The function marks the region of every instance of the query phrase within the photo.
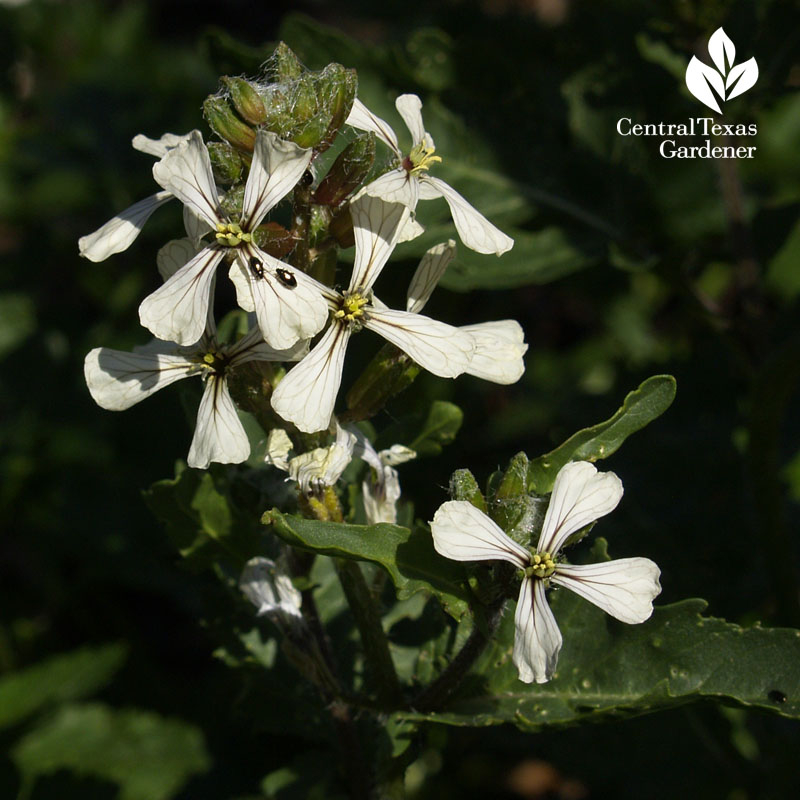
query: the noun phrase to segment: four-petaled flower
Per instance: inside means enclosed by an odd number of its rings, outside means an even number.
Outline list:
[[[236,287],[238,304],[247,311],[254,311],[264,337],[274,348],[288,348],[299,339],[310,338],[322,328],[327,318],[327,307],[318,283],[301,271],[291,269],[259,248],[254,239],[254,233],[268,212],[294,187],[309,165],[313,153],[264,130],[257,133],[252,163],[245,187],[241,219],[231,221],[221,209],[208,151],[198,131],[193,131],[186,141],[169,151],[153,168],[156,181],[183,202],[214,236],[214,240],[174,274],[164,285],[145,299],[139,307],[140,320],[156,337],[186,345],[196,342],[202,335],[216,267],[227,256],[232,257],[230,276]]]
[[[424,368],[441,377],[456,377],[468,369],[475,347],[473,337],[459,329],[422,315],[387,308],[373,295],[372,287],[390,254],[408,213],[403,205],[363,194],[351,203],[356,248],[354,267],[348,289],[342,293],[329,288],[324,290],[331,309],[331,324],[311,352],[284,377],[272,395],[272,407],[282,418],[292,422],[303,432],[314,432],[328,428],[341,380],[345,354],[350,335],[363,328],[370,329],[398,347]]]
[[[516,565],[523,573],[515,617],[515,639],[512,657],[521,681],[543,683],[554,677],[562,637],[544,593],[549,585],[565,587],[577,593],[620,621],[631,624],[643,622],[652,615],[652,601],[660,591],[660,569],[647,558],[628,558],[587,565],[571,565],[559,560],[559,552],[572,535],[609,513],[616,507],[623,494],[622,481],[613,473],[599,473],[590,462],[570,462],[557,475],[536,550],[532,553],[509,537],[485,514],[466,501],[448,501],[438,509],[431,524],[434,546],[439,553],[451,559],[463,561],[504,560]]]
[[[435,152],[433,139],[424,127],[421,111],[422,104],[418,96],[406,93],[397,98],[395,105],[412,136],[413,145],[408,155],[401,152],[396,134],[388,124],[368,110],[360,100],[355,99],[346,123],[358,129],[372,132],[392,150],[397,160],[396,166],[365,187],[364,192],[391,202],[400,202],[414,212],[418,201],[443,197],[449,205],[455,226],[461,239],[466,246],[480,253],[501,255],[513,247],[514,241],[492,224],[449,184],[427,173],[435,163],[443,160]]]

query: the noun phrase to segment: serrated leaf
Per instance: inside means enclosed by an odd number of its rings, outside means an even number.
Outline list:
[[[388,572],[397,589],[398,598],[404,599],[421,590],[433,592],[449,613],[458,620],[467,610],[467,595],[464,585],[464,573],[460,565],[442,557],[434,550],[432,538],[428,531],[418,527],[413,530],[395,525],[383,523],[369,526],[309,520],[295,516],[284,515],[274,508],[261,519],[264,524],[271,525],[274,531],[289,544],[317,553],[334,557],[376,563]]]
[[[662,414],[671,404],[676,394],[676,383],[674,377],[667,375],[658,375],[647,379],[638,388],[627,395],[620,409],[608,420],[577,432],[555,450],[531,461],[528,476],[529,490],[541,495],[551,492],[556,473],[569,461],[584,460],[593,462],[610,456],[620,447],[627,437],[644,427]]]
[[[89,776],[115,782],[120,788],[118,800],[166,800],[176,795],[191,775],[209,769],[209,760],[200,730],[180,720],[165,718],[150,712],[138,710],[116,710],[101,704],[65,706],[55,716],[31,731],[18,742],[11,751],[12,759],[28,781],[66,768],[80,776]]]
[[[623,625],[571,593],[561,592],[551,596],[553,609],[565,639],[555,678],[549,684],[521,684],[510,658],[513,629],[512,614],[506,614],[498,642],[480,658],[474,671],[480,673],[442,712],[434,714],[400,714],[405,719],[434,721],[454,725],[482,726],[511,723],[525,731],[550,726],[563,726],[648,713],[706,697],[770,711],[800,719],[800,631],[785,629],[743,628],[720,619],[700,616],[707,603],[695,598],[656,609],[652,618],[641,625]]]
[[[122,644],[110,644],[99,647],[88,647],[48,658],[32,666],[4,676],[0,680],[0,728],[14,724],[38,710],[56,703],[75,700],[91,695],[105,686],[125,661],[128,649]]]

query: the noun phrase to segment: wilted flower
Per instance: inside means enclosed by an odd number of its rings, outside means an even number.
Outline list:
[[[253,557],[246,563],[239,580],[239,587],[244,594],[256,607],[258,616],[266,616],[283,625],[296,624],[302,619],[301,609],[302,603],[301,593],[295,588],[290,578],[273,560],[262,557]]]
[[[395,105],[412,136],[413,146],[408,154],[401,153],[396,134],[388,124],[368,110],[357,98],[346,122],[353,127],[372,132],[393,151],[397,162],[395,167],[365,187],[364,192],[391,202],[400,202],[414,212],[418,201],[444,197],[450,208],[455,226],[461,239],[466,246],[480,253],[501,255],[513,247],[513,240],[493,225],[447,183],[428,174],[428,170],[443,159],[436,154],[433,139],[424,127],[421,111],[422,103],[417,95],[405,94],[397,98]]]
[[[549,585],[565,587],[577,593],[620,621],[633,624],[645,621],[652,615],[652,601],[660,592],[660,569],[647,558],[628,558],[587,565],[571,565],[559,560],[559,552],[572,535],[609,513],[616,507],[623,494],[622,484],[614,473],[599,473],[590,462],[570,462],[557,475],[536,550],[532,553],[510,538],[485,514],[466,501],[450,501],[438,508],[431,526],[436,551],[447,557],[459,561],[505,560],[524,572],[515,615],[516,635],[512,657],[521,681],[543,683],[553,678],[562,641],[562,637],[546,599],[545,591]]]

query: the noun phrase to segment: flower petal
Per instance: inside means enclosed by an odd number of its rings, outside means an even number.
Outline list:
[[[337,423],[337,434],[335,442],[327,447],[319,447],[290,459],[288,464],[290,477],[298,483],[302,491],[307,494],[312,491],[321,487],[332,486],[336,483],[352,459],[354,446],[356,439],[355,435],[341,427]]]
[[[259,327],[255,326],[226,351],[230,360],[229,363],[232,368],[251,361],[268,361],[293,362],[298,361],[309,353],[309,340],[300,340],[288,349],[279,350],[266,343]]]
[[[197,213],[193,207],[188,205],[184,205],[183,210],[183,218],[184,228],[187,235],[197,247],[200,247],[200,243],[203,237],[207,235],[212,229],[205,219]]]
[[[325,429],[329,426],[341,380],[344,358],[351,328],[338,324],[332,324],[317,344],[305,358],[288,372],[275,389],[271,401],[273,409],[284,419],[294,423],[301,431],[309,433]]]
[[[246,563],[239,580],[239,588],[243,593],[257,608],[258,617],[264,615],[302,619],[300,610],[302,603],[301,593],[295,588],[289,576],[280,571],[273,560],[262,557],[254,557]]]
[[[188,140],[192,134],[178,135],[170,133],[166,133],[158,139],[153,139],[141,134],[136,135],[132,141],[132,147],[137,150],[156,157],[161,158],[165,156],[169,150]]]
[[[464,561],[505,560],[523,569],[530,563],[530,555],[528,551],[505,534],[500,527],[485,514],[467,501],[448,501],[438,508],[430,525],[435,549],[442,555],[453,560]]]
[[[308,167],[313,153],[311,149],[302,148],[290,141],[280,139],[275,133],[261,130],[257,133],[252,163],[246,184],[243,202],[242,226],[245,231],[253,231],[261,222],[269,211],[292,190]]]
[[[598,473],[594,465],[585,461],[567,463],[557,474],[542,529],[538,546],[538,552],[557,553],[569,536],[615,509],[623,494],[623,488],[620,480],[614,472]]]
[[[524,373],[523,357],[529,346],[524,341],[524,331],[516,320],[503,320],[459,327],[461,330],[472,335],[476,345],[474,353],[466,373],[482,379],[505,385],[515,383]]]
[[[95,348],[85,357],[84,372],[87,386],[95,402],[104,409],[117,411],[127,409],[168,385],[197,371],[198,366],[181,355],[152,352],[133,353],[105,348]]]
[[[659,582],[660,570],[654,562],[645,558],[627,558],[595,564],[583,565],[559,564],[550,581],[555,585],[560,585],[578,594],[618,620],[630,624],[641,623],[650,617],[653,611],[652,601],[662,590]]]
[[[438,244],[430,248],[423,256],[411,281],[407,294],[407,311],[413,313],[420,313],[424,307],[456,253],[456,245],[452,239],[447,242]]]
[[[157,254],[157,267],[162,280],[166,282],[170,278],[182,267],[198,254],[199,250],[190,240],[185,238],[170,241],[160,249]]]
[[[236,299],[238,306],[249,313],[255,311],[255,303],[252,286],[252,282],[254,278],[242,259],[237,258],[231,263],[229,271],[229,277],[233,284],[236,292]]]
[[[356,251],[349,289],[366,291],[373,285],[394,249],[398,236],[404,225],[409,213],[406,207],[400,203],[389,203],[380,198],[364,194],[361,194],[349,204],[353,225]]]
[[[214,229],[220,220],[217,191],[213,176],[209,154],[200,132],[195,130],[189,136],[187,140],[171,150],[158,162],[153,166],[153,174],[157,183],[180,199],[185,204],[191,206],[194,211]]]
[[[398,167],[385,173],[361,189],[356,198],[364,194],[383,199],[389,203],[400,203],[413,212],[416,207],[419,197],[419,180],[415,177],[410,176],[404,168]]]
[[[241,463],[250,456],[250,444],[229,393],[225,379],[211,374],[206,381],[204,392],[198,412],[196,426],[187,461],[188,465],[193,468],[206,469],[211,462],[222,463]]]
[[[468,369],[475,347],[472,337],[457,328],[422,315],[388,309],[377,309],[372,307],[364,325],[397,346],[424,368],[437,376],[451,378],[458,376]]]
[[[426,133],[424,127],[421,111],[422,103],[419,97],[414,94],[403,94],[396,99],[395,104],[397,110],[403,119],[412,136],[414,146],[422,143]]]
[[[515,638],[512,659],[518,670],[520,681],[527,683],[545,683],[553,677],[563,640],[556,622],[546,598],[544,581],[526,578],[522,583],[515,613]]]
[[[219,248],[205,248],[181,268],[157,290],[150,295],[140,304],[139,313],[141,324],[152,332],[157,338],[185,345],[193,344],[199,340],[206,328],[211,291],[216,268],[225,253]]]
[[[249,282],[258,323],[264,337],[273,348],[284,349],[290,348],[300,339],[309,339],[321,330],[329,316],[329,307],[325,297],[331,291],[300,270],[296,270],[256,248],[250,248],[246,252],[256,254],[248,257],[257,259],[261,265],[263,277],[257,277],[243,266],[240,270]],[[291,275],[292,285],[287,284],[280,276],[284,276]]]
[[[450,208],[454,223],[462,242],[471,249],[477,252],[487,254],[494,253],[498,256],[508,251],[513,247],[514,241],[491,223],[470,204],[467,200],[448,184],[437,178],[427,175],[421,175],[419,181],[430,189],[436,190],[440,195],[444,197]]]
[[[396,136],[391,126],[382,119],[373,114],[357,97],[353,103],[351,110],[345,122],[355,128],[373,133],[395,152],[399,159],[401,154]]]
[[[161,191],[134,204],[107,222],[94,232],[79,239],[79,254],[93,262],[103,261],[111,255],[126,250],[139,234],[145,223],[156,209],[171,199],[173,195],[168,191]]]

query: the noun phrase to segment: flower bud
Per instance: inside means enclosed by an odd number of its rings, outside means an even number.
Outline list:
[[[301,126],[290,138],[294,142],[301,147],[306,148],[316,147],[323,141],[330,125],[330,117],[326,112],[322,111],[321,112]]]
[[[259,125],[266,122],[266,109],[262,99],[252,84],[242,78],[225,76],[221,78],[221,82],[226,86],[230,94],[231,101],[239,115],[247,122],[253,125]]]
[[[348,145],[337,158],[328,173],[319,185],[312,198],[315,203],[323,205],[338,206],[360,185],[370,170],[374,160],[375,152],[375,136],[371,133],[360,136]]]
[[[316,88],[319,106],[331,115],[331,120],[323,142],[318,149],[323,150],[330,146],[334,140],[339,130],[349,114],[357,92],[357,76],[355,70],[347,70],[339,64],[331,63],[318,76]]]
[[[275,63],[274,72],[274,76],[277,82],[286,82],[294,80],[300,77],[303,72],[303,66],[290,48],[284,42],[280,42],[274,51],[273,58]]]
[[[221,138],[239,150],[245,152],[253,152],[255,140],[255,131],[240,119],[224,98],[211,96],[203,104],[204,115],[211,129]]]
[[[485,513],[487,512],[487,505],[482,493],[476,480],[471,472],[467,469],[459,469],[454,472],[450,479],[449,488],[449,492],[452,499],[469,501],[477,508]]]
[[[298,79],[293,87],[290,96],[290,107],[295,123],[299,125],[312,119],[317,113],[319,105],[315,88],[315,80],[311,73],[307,73]]]
[[[381,349],[367,366],[348,392],[346,398],[348,410],[342,418],[348,421],[358,421],[370,418],[380,411],[389,399],[409,386],[419,373],[421,368],[408,356],[395,346],[387,343]]]
[[[291,107],[284,91],[276,86],[268,86],[263,99],[265,111],[265,120],[264,125],[266,129],[282,137],[286,137],[293,127],[294,123],[291,112]]]
[[[221,211],[230,219],[239,219],[242,214],[245,186],[242,184],[232,188],[225,194],[220,203]]]
[[[239,153],[226,142],[211,142],[207,145],[216,183],[231,184],[238,180],[242,173],[243,163]]]

